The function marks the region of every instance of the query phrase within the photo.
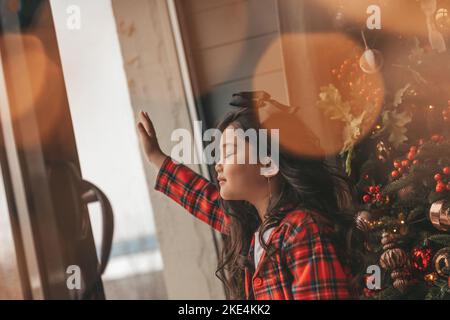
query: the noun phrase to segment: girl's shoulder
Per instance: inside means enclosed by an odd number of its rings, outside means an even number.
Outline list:
[[[284,218],[282,219],[281,224],[287,227],[295,229],[302,228],[313,228],[318,227],[310,211],[303,209],[297,208],[293,208],[288,210]]]
[[[279,237],[287,239],[293,237],[302,237],[301,234],[305,237],[318,237],[327,233],[329,230],[323,226],[320,226],[314,218],[313,215],[319,215],[319,213],[304,209],[298,208],[290,208],[286,213],[284,217],[281,221],[278,227]]]

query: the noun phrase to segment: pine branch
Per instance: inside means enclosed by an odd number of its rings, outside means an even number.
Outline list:
[[[427,240],[446,246],[450,246],[450,234],[437,234],[428,237]]]

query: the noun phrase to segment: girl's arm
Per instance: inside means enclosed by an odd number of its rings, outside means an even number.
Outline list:
[[[158,142],[155,129],[149,115],[145,112],[141,111],[140,116],[140,120],[137,125],[141,145],[148,161],[152,164],[159,170],[155,186],[156,190],[160,191],[168,196],[185,208],[192,214],[199,219],[207,223],[220,232],[225,234],[229,234],[229,229],[230,219],[219,206],[219,192],[215,186],[207,180],[184,165],[175,162],[168,156],[162,152]]]
[[[331,243],[325,238],[320,235],[316,224],[309,222],[305,225],[294,227],[288,232],[288,235],[283,245],[283,253],[286,264],[292,276],[292,286],[291,288],[294,299],[303,300],[336,299],[349,299],[348,280],[347,276],[341,264],[336,255],[335,250]]]
[[[192,215],[213,227],[215,229],[224,234],[229,234],[229,218],[220,207],[218,202],[219,192],[214,184],[184,165],[177,163],[167,155],[160,168],[155,185],[155,189],[163,193],[188,210]]]

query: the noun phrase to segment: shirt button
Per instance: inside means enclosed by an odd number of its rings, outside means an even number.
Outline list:
[[[263,282],[263,281],[262,279],[258,277],[259,278],[255,278],[253,284],[254,282],[254,286],[261,286]]]

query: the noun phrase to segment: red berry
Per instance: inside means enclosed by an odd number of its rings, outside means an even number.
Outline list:
[[[396,169],[401,168],[402,165],[400,161],[396,160],[395,162],[394,160],[394,166]]]
[[[369,175],[367,174],[366,175],[365,174],[363,178],[365,179],[363,180],[368,180],[369,179]]]
[[[376,192],[376,187],[374,186],[370,186],[369,188],[369,192],[372,193],[372,194]]]
[[[450,167],[448,166],[443,168],[443,173],[446,175],[450,175]]]
[[[441,174],[435,174],[434,179],[436,181],[441,181],[442,179],[442,178]]]
[[[376,192],[379,193],[380,191],[380,186],[376,186]]]
[[[438,184],[436,187],[436,192],[440,193],[444,191],[446,188],[447,187],[443,184]]]
[[[400,173],[399,171],[395,170],[391,172],[391,176],[394,178],[398,177]]]
[[[379,192],[376,196],[376,200],[378,201],[382,201],[383,198],[381,194]]]
[[[363,197],[363,201],[364,203],[368,203],[370,201],[371,197],[368,195],[364,195]]]
[[[407,160],[403,160],[401,163],[403,167],[407,167],[409,165],[409,161]]]
[[[415,146],[411,146],[409,150],[411,152],[416,152],[417,151],[417,147]]]
[[[414,157],[415,157],[415,153],[411,152],[409,152],[407,158],[409,159],[407,160],[413,161]]]

